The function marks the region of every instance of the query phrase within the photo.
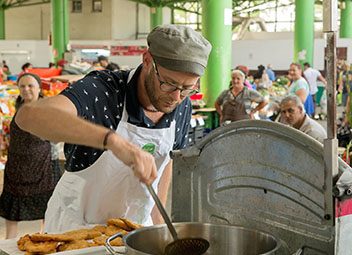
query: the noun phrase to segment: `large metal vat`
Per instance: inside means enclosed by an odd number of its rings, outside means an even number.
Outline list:
[[[332,194],[332,174],[324,168],[323,145],[301,132],[278,123],[262,121],[245,120],[232,123],[225,127],[218,128],[192,147],[173,153],[174,165],[172,199],[172,216],[173,222],[205,222],[241,226],[267,232],[280,239],[286,245],[291,254],[303,248],[303,254],[334,254],[334,206]]]
[[[269,234],[260,231],[252,230],[241,227],[223,225],[196,223],[175,223],[175,227],[178,234],[179,238],[200,237],[209,241],[210,246],[205,255],[265,255],[284,254],[280,243],[276,238]],[[124,237],[124,241],[126,248],[126,254],[131,255],[163,255],[166,245],[173,241],[172,237],[166,225],[158,225],[136,230]],[[113,254],[122,254],[120,253],[110,253]]]

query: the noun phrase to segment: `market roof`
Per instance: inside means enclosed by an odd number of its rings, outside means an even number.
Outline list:
[[[283,6],[293,5],[296,0],[232,0],[233,6],[234,14],[239,13],[245,13],[254,11],[258,11],[270,8],[275,8]],[[139,3],[144,4],[150,7],[163,6],[189,11],[189,8],[186,7],[186,4],[193,3],[200,3],[200,0],[128,0],[130,1]],[[50,3],[50,0],[36,0],[32,1],[28,0],[0,0],[0,5],[5,9],[16,7],[47,3]],[[315,4],[322,4],[323,0],[315,0]]]

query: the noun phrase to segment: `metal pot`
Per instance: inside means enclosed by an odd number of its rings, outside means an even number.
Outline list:
[[[196,237],[200,237],[209,241],[210,245],[209,250],[204,254],[239,255],[256,255],[261,254],[265,255],[282,254],[287,254],[282,249],[280,241],[271,235],[266,233],[241,227],[224,225],[220,225],[204,223],[174,223],[179,238]],[[166,245],[173,241],[172,237],[166,225],[157,225],[136,230],[125,236],[123,238],[126,249],[124,253],[114,251],[109,242],[117,237],[123,235],[117,234],[109,238],[106,245],[109,252],[113,255],[117,254],[140,255],[163,255]]]

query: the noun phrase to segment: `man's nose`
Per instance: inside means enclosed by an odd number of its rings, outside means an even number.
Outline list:
[[[181,98],[181,91],[180,89],[176,89],[176,90],[170,93],[170,94],[175,101],[179,101]]]

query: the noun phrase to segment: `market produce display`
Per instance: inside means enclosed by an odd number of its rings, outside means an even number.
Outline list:
[[[142,227],[141,225],[134,223],[127,219],[121,218],[107,220],[107,225],[98,225],[92,228],[74,230],[59,234],[35,234],[22,236],[17,242],[18,249],[25,252],[26,255],[41,255],[72,250],[104,245],[107,238],[119,232],[125,235],[134,230]],[[117,238],[111,242],[111,245],[116,246],[123,246],[123,242],[121,238]]]
[[[0,125],[1,129],[0,134],[0,162],[1,166],[0,169],[4,167],[7,159],[7,149],[9,145],[9,128],[11,120],[15,113],[15,106],[16,98],[18,97],[19,93],[17,86],[7,83],[0,85]]]

